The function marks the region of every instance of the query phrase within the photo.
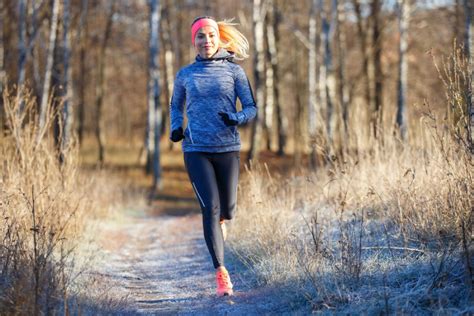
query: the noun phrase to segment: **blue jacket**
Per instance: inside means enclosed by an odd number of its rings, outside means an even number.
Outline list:
[[[233,54],[224,49],[220,49],[211,59],[203,59],[198,55],[195,62],[180,69],[176,76],[173,94],[170,105],[171,131],[183,126],[183,119],[184,103],[186,106],[187,126],[184,133],[185,137],[182,144],[183,152],[224,152],[240,150],[240,137],[236,126],[229,127],[225,125],[218,113],[223,112],[228,113],[231,119],[238,121],[239,126],[254,118],[257,113],[257,108],[248,79],[242,67],[232,62]],[[242,111],[237,112],[236,104],[237,96],[240,100],[242,105]]]

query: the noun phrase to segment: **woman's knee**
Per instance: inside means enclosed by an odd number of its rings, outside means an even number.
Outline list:
[[[220,207],[218,204],[210,203],[205,206],[201,208],[203,213],[204,218],[210,220],[215,218],[219,219],[220,211]]]
[[[221,208],[221,213],[220,215],[221,219],[230,220],[231,220],[234,218],[236,209],[236,203],[232,203],[234,204],[228,205],[226,206]]]

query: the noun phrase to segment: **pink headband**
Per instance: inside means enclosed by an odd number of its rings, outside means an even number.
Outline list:
[[[212,19],[208,18],[202,18],[195,22],[192,26],[191,33],[192,31],[192,40],[193,46],[195,41],[195,36],[198,30],[203,27],[206,26],[210,26],[214,28],[216,31],[218,36],[219,34],[219,30],[217,22]]]

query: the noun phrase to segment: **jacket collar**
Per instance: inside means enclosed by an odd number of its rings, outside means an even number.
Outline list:
[[[200,62],[220,60],[224,60],[233,61],[234,57],[234,53],[232,52],[230,52],[223,48],[219,48],[217,52],[210,58],[203,58],[199,55],[196,56],[196,61]]]

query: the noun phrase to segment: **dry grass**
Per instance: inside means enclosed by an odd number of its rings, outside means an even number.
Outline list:
[[[33,315],[78,312],[97,307],[90,303],[92,292],[87,293],[83,285],[94,281],[83,277],[92,253],[82,253],[83,257],[79,258],[78,252],[86,247],[85,231],[92,231],[90,227],[91,219],[107,216],[110,212],[111,201],[117,197],[117,191],[114,187],[113,182],[91,172],[87,174],[79,169],[77,146],[72,141],[69,147],[62,150],[63,163],[59,163],[59,153],[51,139],[50,130],[57,113],[50,113],[48,123],[43,130],[38,130],[36,106],[26,91],[22,91],[23,103],[17,95],[4,94],[4,103],[8,127],[7,133],[0,138],[0,168],[1,172],[0,187],[0,314],[18,314]],[[20,104],[24,105],[24,110],[20,113]],[[102,305],[98,299],[94,304]],[[43,135],[42,139],[37,138],[38,134]],[[107,301],[106,294],[101,296]]]
[[[431,112],[426,104],[424,118],[412,126],[418,133],[411,144],[403,144],[393,135],[385,135],[383,143],[373,144],[371,150],[345,155],[345,159],[336,159],[331,165],[316,171],[307,171],[291,176],[272,175],[265,167],[257,166],[248,171],[239,189],[239,212],[232,229],[231,248],[254,272],[260,282],[283,285],[307,299],[313,311],[369,314],[378,313],[426,314],[437,313],[474,313],[472,285],[473,279],[473,214],[474,178],[473,157],[470,151],[466,130],[459,127],[466,118],[462,111],[456,111],[456,119],[447,121]],[[449,90],[448,101],[455,94]],[[452,107],[448,111],[458,110]]]

